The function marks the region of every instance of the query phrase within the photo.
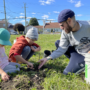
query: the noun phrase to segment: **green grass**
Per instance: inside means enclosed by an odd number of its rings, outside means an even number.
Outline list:
[[[62,56],[58,58],[53,60],[49,60],[45,65],[50,68],[48,72],[46,67],[46,69],[45,69],[46,71],[43,71],[46,73],[46,77],[44,78],[44,82],[41,83],[41,85],[45,88],[42,90],[90,90],[90,85],[86,84],[86,83],[85,79],[84,81],[82,75],[77,75],[77,76],[73,74],[74,75],[63,75],[63,71],[67,65],[69,61],[63,54]],[[30,61],[36,63],[37,63],[38,60],[42,58],[43,58],[43,54],[44,50],[53,50],[57,49],[55,47],[55,41],[59,39],[60,37],[59,33],[57,36],[57,34],[51,35],[45,35],[41,34],[43,35],[39,35],[39,40],[35,42],[41,46],[41,49],[40,54],[38,51],[35,56],[34,54],[33,57],[31,57]],[[19,35],[11,35],[11,36],[10,40],[13,45],[13,40],[17,37],[21,36]],[[11,47],[12,46],[5,46],[6,54],[9,55],[9,51]],[[34,87],[30,90],[37,90],[36,87]],[[27,73],[26,74],[27,76]]]

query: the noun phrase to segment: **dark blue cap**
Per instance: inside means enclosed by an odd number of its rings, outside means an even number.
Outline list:
[[[74,16],[75,14],[72,10],[68,9],[63,9],[65,10],[61,11],[58,17],[58,23],[60,23],[64,21],[66,21],[70,16],[70,18]]]

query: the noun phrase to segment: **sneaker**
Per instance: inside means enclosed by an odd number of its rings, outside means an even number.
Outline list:
[[[52,53],[48,50],[45,50],[44,53],[44,58],[50,55]]]
[[[85,71],[85,67],[84,63],[80,63],[82,64],[79,64],[81,68],[82,69],[80,69],[74,74],[79,74]]]
[[[80,72],[84,72],[85,68],[86,67],[84,67],[80,69],[75,73],[76,75],[82,73]]]
[[[52,52],[56,51],[54,50],[50,51]]]

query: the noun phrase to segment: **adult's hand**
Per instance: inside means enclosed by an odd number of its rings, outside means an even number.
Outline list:
[[[41,59],[37,62],[40,62],[40,64],[38,68],[39,69],[47,62],[47,58],[42,58],[44,59]]]

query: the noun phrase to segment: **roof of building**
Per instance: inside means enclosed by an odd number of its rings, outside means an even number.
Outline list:
[[[45,23],[44,29],[45,28],[60,28],[59,23],[55,22],[53,23]],[[32,26],[40,29],[41,28],[42,30],[43,26]],[[28,24],[27,27],[29,26]]]
[[[43,26],[35,26],[33,27],[39,28],[43,28]]]
[[[55,22],[57,23],[46,23],[44,28],[60,28],[59,23]]]
[[[46,23],[44,27],[45,28],[60,28],[59,23],[55,22],[56,23]],[[39,28],[43,28],[43,26],[35,26],[33,27]]]
[[[3,21],[0,21],[0,23],[5,24],[5,20],[1,20]],[[9,23],[8,21],[7,23]]]

